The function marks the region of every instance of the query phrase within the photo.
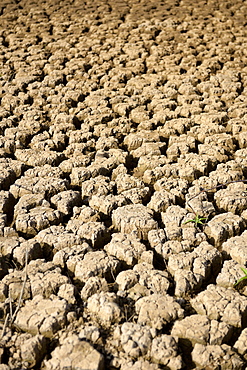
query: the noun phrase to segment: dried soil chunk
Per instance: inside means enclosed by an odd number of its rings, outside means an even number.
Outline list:
[[[47,345],[47,341],[45,337],[41,335],[35,335],[35,336],[25,341],[26,342],[21,345],[21,355],[22,361],[26,362],[31,368],[38,364],[41,361],[45,354]]]
[[[132,109],[130,113],[130,118],[133,122],[137,123],[141,123],[141,122],[149,120],[149,115],[147,111],[145,111],[144,107],[138,107],[133,109]],[[128,47],[127,51],[129,52],[130,50]],[[131,78],[130,82],[132,80]],[[135,48],[134,50],[136,50]]]
[[[22,172],[24,169],[24,164],[20,161],[14,160],[7,158],[0,158],[1,177],[0,178],[0,189],[7,190],[9,189],[10,185],[14,183],[16,179],[16,178],[20,177]]]
[[[168,271],[174,276],[175,284],[176,284],[175,291],[175,296],[182,296],[187,293],[200,288],[201,284],[212,277],[216,275],[220,268],[222,261],[221,253],[215,248],[206,242],[202,242],[194,251],[190,253],[188,252],[176,254],[170,256],[168,262]]]
[[[187,118],[173,118],[166,121],[166,117],[168,112],[168,109],[161,109],[158,105],[159,111],[153,116],[157,115],[157,117],[158,121],[162,122],[163,120],[163,125],[158,127],[157,131],[158,131],[161,137],[168,139],[171,135],[175,135],[180,136],[178,135],[184,134],[185,130],[189,130],[193,123],[192,123],[191,119]],[[169,98],[169,103],[167,104],[171,105],[171,101]],[[175,91],[177,90],[171,89],[171,91]],[[162,98],[163,102],[164,104],[164,100]],[[175,96],[178,93],[176,92]]]
[[[109,149],[109,151],[105,151],[101,150],[97,151],[95,155],[95,161],[89,166],[86,169],[89,174],[89,176],[85,179],[89,179],[91,177],[95,177],[100,175],[105,176],[110,176],[113,169],[115,169],[118,165],[123,164],[125,164],[127,155],[127,153],[122,150],[118,149]],[[73,171],[72,169],[72,173],[73,175]],[[85,173],[83,176],[85,177]]]
[[[4,236],[7,225],[7,215],[5,214],[0,213],[0,237]]]
[[[126,322],[121,327],[121,334],[120,339],[122,347],[126,354],[131,357],[136,358],[146,355],[149,350],[150,350],[153,337],[155,336],[155,330],[147,326],[143,326],[139,324],[137,324]]]
[[[201,176],[208,175],[210,171],[212,171],[216,165],[216,160],[211,157],[207,155],[199,155],[195,153],[189,153],[184,155],[183,155],[178,159],[179,173],[179,177],[188,181],[193,181],[197,179],[197,178]]]
[[[161,212],[161,218],[165,228],[165,231],[167,240],[181,240],[182,236],[182,224],[187,212],[186,211],[185,209],[179,206],[175,205],[172,205],[167,208],[165,212]]]
[[[30,143],[30,148],[35,150],[38,151],[44,151],[48,150],[61,152],[64,148],[65,150],[65,145],[66,135],[61,133],[54,134],[53,136],[51,135],[46,131],[42,132],[42,133],[35,135],[32,139]]]
[[[145,184],[142,181],[135,177],[128,174],[122,173],[120,173],[115,179],[115,181],[117,189],[118,194],[119,194],[128,190],[137,188],[138,189],[143,189],[145,188]]]
[[[18,214],[15,220],[15,226],[17,231],[27,235],[32,236],[36,235],[39,231],[51,226],[51,225],[58,224],[62,221],[62,216],[60,212],[49,207],[38,206],[32,209],[27,213],[22,212]]]
[[[167,241],[166,236],[164,229],[157,229],[153,230],[150,230],[148,234],[148,240],[150,244],[151,248],[155,248],[154,249],[157,247],[161,248],[163,244]]]
[[[89,180],[84,181],[82,184],[82,199],[88,201],[94,195],[106,195],[112,192],[113,190],[114,183],[110,182],[109,178],[104,176],[96,176],[96,177]]]
[[[243,276],[243,272],[241,270],[241,265],[234,260],[230,260],[228,261],[224,261],[224,263],[220,273],[218,275],[216,281],[217,285],[221,286],[226,288],[233,287],[236,282]]]
[[[152,293],[159,294],[166,293],[170,286],[170,283],[168,278],[169,276],[167,272],[165,271],[161,271],[154,269],[153,265],[144,262],[136,265],[135,265],[133,270],[137,275],[139,280],[139,284],[146,287],[149,290],[150,294],[154,294]]]
[[[189,211],[190,213],[193,209],[193,213],[198,215],[202,215],[205,217],[214,216],[215,214],[215,209],[212,203],[208,201],[208,196],[206,192],[201,192],[201,188],[199,185],[199,187],[195,185],[195,186],[191,187],[185,197],[186,201],[186,205],[185,206]],[[190,218],[194,218],[194,214],[193,216]]]
[[[188,344],[187,342],[193,346],[197,343],[204,344],[204,345],[209,344],[215,345],[216,344],[220,345],[226,343],[230,340],[233,333],[233,327],[223,322],[219,322],[216,320],[210,320],[207,316],[195,314],[187,317],[181,320],[175,322],[171,332],[172,335],[181,339],[183,339],[184,345]]]
[[[173,336],[164,334],[162,335],[157,337],[153,339],[151,349],[151,358],[153,362],[166,366],[170,369],[173,370],[179,370],[183,368],[183,363],[181,355],[178,354],[178,346],[177,342]]]
[[[37,166],[33,168],[31,168],[26,171],[25,172],[25,176],[32,178],[38,177],[40,178],[49,177],[50,179],[53,178],[59,179],[59,178],[63,177],[63,171],[58,167],[54,167],[50,165],[46,164],[43,166]]]
[[[85,240],[91,245],[95,248],[99,248],[103,246],[108,239],[108,233],[107,229],[103,223],[101,222],[95,222],[91,221],[87,222],[84,223],[79,220],[75,220],[71,219],[68,223],[66,228],[69,232],[74,233]]]
[[[118,289],[121,291],[124,291],[129,289],[138,283],[138,274],[132,270],[125,270],[127,271],[122,271],[117,275],[116,280],[116,284],[118,285]]]
[[[140,360],[139,360],[134,363],[131,361],[124,362],[121,367],[121,370],[129,370],[130,368],[133,370],[158,370],[161,368],[156,364],[152,364],[148,361],[142,359]],[[7,369],[4,368],[3,370],[9,370],[9,368]],[[2,370],[1,368],[0,370]],[[176,370],[175,368],[174,370]]]
[[[86,222],[93,221],[97,221],[99,220],[99,216],[97,212],[95,210],[88,206],[83,205],[82,207],[74,207],[73,210],[73,217],[71,220],[73,221],[78,220],[76,221]]]
[[[81,197],[79,191],[68,190],[59,193],[55,195],[51,198],[51,204],[56,207],[58,211],[65,215],[69,215],[71,213],[74,206],[80,206],[81,204]]]
[[[181,154],[186,154],[192,151],[195,151],[195,139],[191,136],[183,135],[179,135],[181,136],[170,136],[168,146],[168,148],[166,152],[167,157],[172,161],[177,161],[177,160]]]
[[[96,276],[91,276],[93,277],[89,277],[87,281],[81,291],[81,298],[85,301],[87,301],[89,297],[93,295],[94,294],[102,292],[107,292],[109,291],[108,284],[106,280],[106,279]]]
[[[238,136],[238,141],[240,149],[241,148],[246,148],[247,140],[247,132],[240,132]]]
[[[81,186],[83,182],[91,178],[91,172],[88,168],[79,166],[81,167],[73,167],[70,175],[71,185],[74,186]]]
[[[104,215],[111,216],[113,210],[117,208],[125,205],[129,203],[128,199],[123,195],[116,195],[110,194],[105,196],[101,196],[93,195],[89,201],[89,206],[96,210],[96,211],[101,213]],[[139,196],[139,203],[141,203],[143,199]],[[132,198],[133,200],[133,195]],[[139,191],[138,194],[139,195]]]
[[[27,272],[31,287],[32,296],[39,295],[43,295],[46,299],[52,294],[56,294],[60,286],[63,284],[69,283],[68,277],[61,274],[61,269],[53,264],[52,262],[46,262],[43,260],[34,260],[29,263],[27,267]]]
[[[198,154],[201,155],[205,155],[212,156],[216,159],[218,163],[225,162],[229,159],[228,158],[227,152],[225,148],[220,146],[208,144],[199,144],[198,147]]]
[[[84,155],[86,154],[79,153],[75,153],[75,151],[73,151],[73,156],[69,156],[69,158],[65,160],[60,163],[59,167],[63,172],[64,173],[69,174],[67,175],[71,174],[73,169],[76,168],[80,169],[81,168],[85,168],[90,164],[92,159],[90,155],[91,154]]]
[[[241,164],[236,161],[232,160],[225,163],[222,163],[218,164],[216,170],[211,172],[209,175],[209,178],[216,183],[214,186],[217,185],[224,184],[230,181],[235,181],[244,179],[243,178],[243,169],[241,165]]]
[[[124,262],[127,267],[131,267],[135,265],[138,261],[143,253],[146,249],[145,245],[141,243],[139,239],[138,239],[133,236],[128,235],[130,234],[114,233],[111,242],[107,244],[104,248],[108,255],[111,255]]]
[[[157,222],[152,218],[153,212],[144,206],[140,204],[133,205],[127,205],[119,208],[113,211],[112,216],[112,221],[113,225],[116,229],[122,233],[128,233],[135,232],[138,238],[143,239],[147,239],[147,235],[150,230],[159,228]]]
[[[4,273],[3,275],[1,269],[0,271],[0,276],[1,280],[0,285],[0,300],[1,304],[2,302],[4,303],[7,298],[8,294],[8,288],[7,284],[5,284],[2,280],[4,276]],[[8,272],[9,271],[6,271],[6,275]],[[0,357],[1,359],[1,355]]]
[[[206,290],[200,293],[196,297],[191,300],[191,304],[198,314],[207,315],[209,319],[213,320],[219,320],[236,327],[240,328],[246,325],[247,313],[247,298],[244,297],[237,292],[231,289],[213,285],[209,285]]]
[[[234,154],[234,160],[240,165],[243,170],[243,174],[244,173],[246,179],[247,165],[247,149],[245,148],[243,149],[237,150]]]
[[[189,185],[188,181],[182,179],[176,178],[170,178],[164,177],[154,183],[154,190],[158,191],[165,190],[169,192],[170,193],[175,195],[177,200],[184,200],[188,190]]]
[[[33,208],[37,207],[38,206],[46,207],[50,207],[50,203],[46,200],[43,194],[25,194],[27,195],[22,195],[17,203],[14,208],[14,218],[15,218],[21,213],[26,213]]]
[[[17,199],[27,194],[42,194],[49,198],[58,193],[67,190],[68,185],[68,181],[63,179],[48,176],[42,177],[34,177],[24,176],[19,179],[10,187],[10,191],[16,199]]]
[[[221,246],[221,244],[229,238],[233,237],[237,234],[240,234],[243,229],[244,225],[244,221],[241,217],[230,212],[218,215],[217,215],[210,220],[207,224],[204,230],[205,233],[209,239],[210,243],[213,243],[217,247]]]
[[[51,338],[63,325],[64,327],[66,321],[65,316],[69,309],[67,302],[63,299],[59,299],[55,296],[52,296],[48,299],[44,299],[42,296],[38,295],[31,300],[26,302],[24,306],[20,309],[16,317],[15,323],[22,330],[26,332],[30,332],[32,334],[41,334],[46,337]]]
[[[124,191],[119,195],[126,199],[126,203],[129,204],[136,204],[140,203],[141,204],[147,200],[150,193],[150,191],[149,187],[144,187],[146,188],[135,188],[128,190]]]
[[[168,165],[159,166],[153,169],[149,169],[144,172],[143,176],[143,180],[146,184],[153,185],[155,182],[164,177],[166,178],[170,178],[174,177],[174,178],[178,177],[178,168],[177,164],[166,164]]]
[[[143,143],[140,147],[136,149],[131,151],[130,154],[135,158],[139,158],[143,156],[149,155],[156,156],[160,156],[165,146],[166,145],[162,142],[158,142],[156,143]]]
[[[8,258],[11,258],[14,250],[21,245],[21,243],[25,242],[25,239],[21,237],[16,236],[12,236],[7,238],[5,237],[0,237],[0,251],[2,255]]]
[[[177,226],[181,226],[182,224],[182,222],[187,213],[185,209],[179,206],[173,205],[167,208],[166,212],[165,212],[161,214],[163,223],[168,229],[170,224],[174,224]]]
[[[56,347],[54,351],[51,354],[51,359],[45,362],[45,369],[48,370],[64,369],[91,370],[104,370],[104,360],[103,355],[93,348],[88,342],[80,340],[76,335],[72,334],[67,338],[64,341],[61,345]]]
[[[241,333],[234,345],[233,348],[240,354],[244,356],[245,360],[247,359],[246,357],[247,349],[247,328],[245,328]]]
[[[39,259],[43,257],[43,252],[40,244],[34,239],[29,239],[31,240],[25,241],[15,248],[13,252],[13,257],[14,261],[18,263],[19,266],[24,267],[26,263],[26,261],[28,262],[32,260]]]
[[[109,148],[113,148],[117,149],[118,147],[118,140],[116,138],[110,137],[101,137],[97,140],[96,145],[96,150],[109,150]]]
[[[218,133],[220,134],[215,134],[211,136],[207,136],[205,139],[205,144],[216,145],[220,147],[222,147],[228,152],[234,152],[235,148],[234,140],[233,139],[232,135],[224,133]]]
[[[203,277],[199,274],[194,273],[190,270],[186,270],[184,271],[180,269],[180,270],[176,271],[174,275],[175,284],[176,284],[175,292],[175,296],[181,297],[193,292],[197,291],[200,289],[203,282]]]
[[[216,203],[216,204],[220,211],[230,212],[240,214],[243,210],[247,209],[247,199],[246,194],[247,184],[239,182],[237,183],[232,183],[227,186],[227,189],[218,190],[214,196]]]
[[[225,127],[220,123],[223,123],[226,117],[226,113],[224,112],[223,112],[215,114],[216,113],[203,113],[199,115],[196,116],[196,120],[195,120],[199,125],[200,126],[197,125],[193,126],[190,130],[190,134],[196,138],[199,141],[203,143],[205,140],[209,135],[213,137],[217,134],[221,134],[225,132]]]
[[[53,258],[53,262],[56,266],[60,266],[63,269],[67,269],[69,274],[74,275],[75,267],[78,261],[81,261],[84,257],[84,256],[87,252],[92,251],[92,248],[85,242],[84,242],[77,245],[66,247],[56,252]]]
[[[151,198],[150,202],[147,205],[147,207],[155,211],[156,212],[165,212],[168,207],[174,204],[175,204],[176,198],[173,194],[165,190],[161,190],[159,191],[155,191]]]
[[[192,247],[190,241],[185,240],[180,241],[174,240],[167,241],[166,235],[164,230],[163,229],[159,229],[157,230],[151,230],[148,235],[148,239],[150,244],[152,248],[154,248],[157,253],[165,259],[163,260],[168,260],[169,256],[183,252],[191,251]]]
[[[137,166],[134,173],[142,174],[147,170],[152,170],[153,168],[160,167],[161,167],[169,162],[168,161],[167,158],[163,155],[157,155],[148,154],[144,155],[139,158]]]
[[[192,352],[192,360],[196,365],[198,370],[202,370],[206,368],[211,368],[216,369],[220,367],[223,370],[242,370],[244,363],[241,359],[231,348],[231,347],[225,344],[221,345],[205,345],[196,343],[194,348]]]
[[[41,231],[35,236],[35,240],[37,240],[40,244],[43,249],[47,254],[52,253],[52,255],[54,255],[59,251],[73,246],[82,244],[83,238],[79,236],[65,230],[64,226],[58,226],[54,225],[42,231]]]
[[[60,162],[64,159],[64,154],[57,152],[49,150],[45,150],[41,151],[39,149],[39,155],[37,155],[37,149],[16,149],[15,153],[16,159],[29,166],[35,167],[36,166],[42,166],[46,164],[48,164],[54,166],[58,166]]]
[[[9,215],[12,213],[14,204],[14,199],[12,195],[9,191],[0,190],[0,213],[5,213]]]
[[[112,274],[115,275],[119,267],[119,261],[115,258],[111,256],[107,256],[106,252],[102,251],[92,251],[94,252],[89,252],[84,256],[83,260],[77,261],[75,268],[75,279],[85,284],[91,276],[97,276],[104,277],[111,280],[112,278]]]
[[[96,319],[99,320],[102,325],[108,327],[113,324],[119,322],[121,318],[121,312],[119,307],[116,302],[117,298],[114,293],[104,292],[96,293],[89,297],[87,301],[87,308],[91,315],[93,320],[96,317]]]
[[[112,181],[115,181],[118,176],[121,175],[126,175],[128,171],[124,164],[122,164],[118,165],[112,172],[112,176],[111,177]]]
[[[3,292],[7,289],[7,294],[12,297],[10,298],[14,301],[18,301],[23,287],[23,282],[25,279],[25,271],[16,270],[11,272],[11,271],[2,278],[2,281],[5,285]],[[31,285],[29,281],[30,280],[27,280],[23,291],[23,295],[22,299],[24,300],[26,299],[30,299],[31,295]]]
[[[93,325],[88,325],[90,326],[84,326],[82,330],[81,330],[79,334],[79,338],[82,340],[86,340],[91,342],[94,343],[98,343],[96,342],[100,339],[101,333],[100,335],[100,331],[98,327]]]
[[[63,298],[70,304],[75,304],[76,302],[76,296],[75,298],[76,291],[75,287],[71,284],[67,282],[68,283],[61,284],[57,293],[57,296]]]
[[[138,315],[138,322],[142,325],[148,325],[159,330],[164,326],[173,321],[177,319],[183,319],[184,311],[174,298],[166,294],[151,294],[153,295],[141,298],[137,301],[135,305],[136,311]]]
[[[223,253],[227,256],[229,256],[235,261],[242,265],[245,265],[247,261],[247,250],[246,246],[247,236],[247,230],[245,230],[240,236],[236,236],[229,239],[225,242],[222,245],[222,249]]]

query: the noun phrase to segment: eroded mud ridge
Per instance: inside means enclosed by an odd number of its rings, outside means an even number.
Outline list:
[[[247,291],[244,282],[234,285],[244,274],[247,258],[247,69],[246,34],[247,4],[243,1],[190,1],[114,0],[26,1],[2,0],[0,6],[0,303],[0,370],[21,369],[114,370],[244,369],[247,363]]]

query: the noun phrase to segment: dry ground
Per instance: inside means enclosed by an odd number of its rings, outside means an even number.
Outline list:
[[[67,0],[1,0],[0,9],[0,314],[0,370],[35,369],[119,370],[194,369],[244,369],[247,363],[247,292],[244,282],[234,285],[244,274],[242,270],[247,264],[247,47],[246,39],[247,5],[245,1],[133,0]]]

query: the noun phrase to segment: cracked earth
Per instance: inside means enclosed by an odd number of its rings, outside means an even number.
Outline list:
[[[39,0],[2,0],[0,6],[0,336],[0,370],[34,369],[53,370],[114,370],[245,369],[247,365],[247,289],[244,280],[235,285],[244,275],[247,259],[247,75],[246,29],[247,7],[245,1],[139,0]]]

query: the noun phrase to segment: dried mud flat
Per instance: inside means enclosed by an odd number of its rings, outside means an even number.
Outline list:
[[[0,370],[19,369],[133,370],[180,369],[244,369],[247,363],[247,290],[244,283],[234,286],[247,262],[247,98],[246,5],[244,1],[159,1],[145,0],[45,1],[1,1],[0,8],[0,304]],[[201,223],[189,222],[196,215],[202,217]]]

